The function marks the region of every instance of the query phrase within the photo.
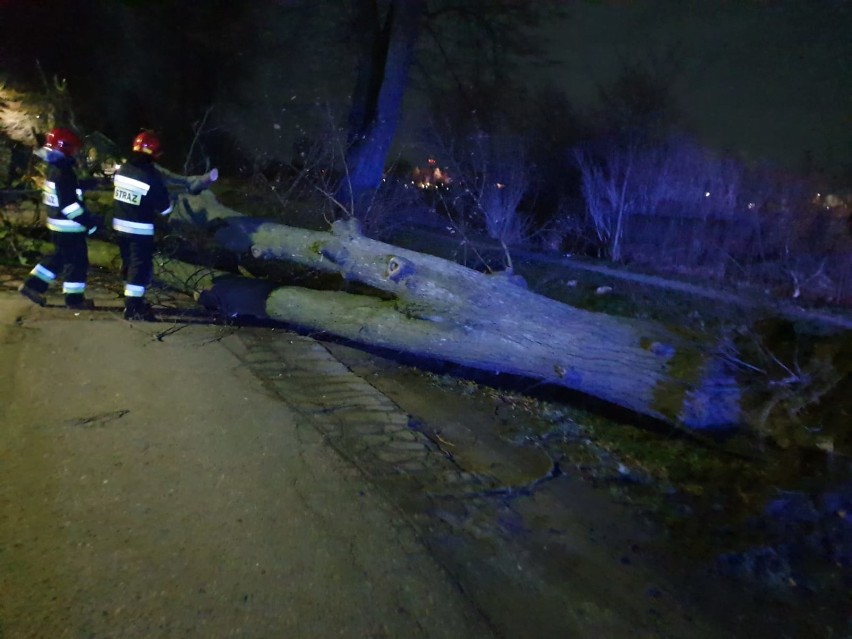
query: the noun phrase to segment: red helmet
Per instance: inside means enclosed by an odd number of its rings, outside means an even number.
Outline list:
[[[143,131],[137,135],[133,142],[132,151],[150,155],[154,157],[161,155],[160,145],[160,141],[157,135],[147,131]]]
[[[47,134],[44,146],[49,149],[58,151],[68,157],[72,157],[79,151],[82,146],[82,141],[75,133],[68,129],[62,128],[54,128]]]

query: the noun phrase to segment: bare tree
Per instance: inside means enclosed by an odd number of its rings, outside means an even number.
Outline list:
[[[463,189],[464,198],[471,209],[471,217],[480,220],[488,236],[506,245],[518,244],[528,236],[528,225],[519,208],[523,199],[530,187],[530,177],[527,165],[524,145],[520,138],[497,134],[480,133],[470,138],[455,161],[453,167],[454,179]]]
[[[577,148],[574,152],[574,159],[580,172],[582,190],[588,214],[600,243],[606,247],[608,256],[615,261],[622,260],[625,236],[629,231],[631,218],[638,217],[690,220],[700,225],[708,226],[715,220],[732,220],[738,213],[741,200],[742,167],[732,159],[717,155],[683,137],[673,135],[661,140],[642,144],[633,138],[605,140]],[[664,247],[660,241],[654,245],[659,249]]]
[[[538,51],[523,34],[559,3],[549,0],[533,4],[507,0],[355,0],[353,30],[357,35],[358,67],[348,126],[349,140],[345,164],[347,171],[337,192],[337,200],[347,204],[352,211],[380,185],[389,150],[398,126],[403,98],[408,88],[410,71],[419,37],[424,27],[429,35],[430,53],[447,58],[463,44],[469,58],[475,61],[472,69],[466,69],[464,76],[455,73],[454,79],[462,94],[470,96],[463,88],[471,85],[477,94],[486,86],[507,91],[508,60],[512,54],[531,55]],[[419,70],[428,70],[430,65],[421,65]],[[442,63],[441,68],[453,68]]]
[[[356,206],[379,187],[388,153],[398,125],[403,96],[408,83],[408,74],[426,0],[392,0],[382,3],[377,0],[358,0],[355,4],[355,29],[359,36],[357,41],[359,52],[358,76],[353,94],[349,120],[349,142],[345,162],[347,172],[339,188],[336,199],[348,205],[351,214],[356,212]]]
[[[574,152],[574,157],[581,174],[581,186],[587,209],[600,244],[605,247],[609,256],[612,261],[621,261],[621,251],[626,217],[634,210],[636,202],[631,199],[632,175],[637,153],[636,148],[615,149],[604,157],[597,157],[587,150],[579,149]]]

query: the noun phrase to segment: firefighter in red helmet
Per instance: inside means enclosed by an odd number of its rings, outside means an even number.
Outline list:
[[[153,132],[144,131],[137,135],[133,142],[132,149],[133,153],[139,153],[156,158],[161,155],[160,145],[161,145],[159,138]]]
[[[82,194],[74,168],[76,163],[75,156],[82,146],[82,140],[72,131],[66,128],[54,128],[47,134],[45,144],[35,154],[47,163],[45,178],[42,190],[42,200],[47,210],[47,223],[55,249],[54,253],[37,264],[19,290],[22,295],[43,307],[46,303],[45,294],[50,286],[57,278],[62,277],[66,306],[73,309],[85,309],[94,307],[91,301],[85,298],[88,264],[87,236],[95,232],[101,223],[100,218],[89,213],[82,201]]]
[[[150,320],[154,318],[144,296],[153,276],[154,222],[157,217],[168,215],[172,209],[171,200],[164,181],[154,161],[161,153],[160,139],[153,132],[143,131],[133,140],[131,158],[119,168],[114,177],[114,209],[113,228],[116,232],[122,259],[122,272],[124,279],[125,319]]]

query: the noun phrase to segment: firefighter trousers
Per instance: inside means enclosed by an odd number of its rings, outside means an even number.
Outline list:
[[[87,234],[83,232],[61,232],[51,231],[51,240],[55,248],[54,253],[46,257],[33,269],[25,282],[26,286],[42,294],[46,292],[53,281],[60,279],[63,283],[63,291],[66,296],[66,301],[71,302],[82,299],[86,284],[89,265],[87,243]]]
[[[125,283],[124,295],[126,304],[132,297],[141,301],[152,279],[153,269],[154,236],[141,235],[117,232],[120,253],[122,260],[122,269],[121,273]]]

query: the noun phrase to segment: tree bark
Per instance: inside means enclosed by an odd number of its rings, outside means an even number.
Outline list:
[[[424,0],[392,0],[382,25],[378,25],[381,19],[375,1],[361,0],[357,3],[359,24],[363,34],[357,81],[353,97],[349,121],[349,144],[345,159],[345,175],[338,189],[337,200],[357,217],[369,196],[380,185],[388,152],[397,129],[403,97],[408,84],[409,70],[424,8]]]
[[[448,361],[492,372],[519,375],[570,388],[637,412],[697,430],[743,424],[760,428],[765,391],[739,365],[736,378],[727,365],[737,357],[730,343],[718,344],[715,336],[676,334],[655,323],[621,318],[581,310],[532,293],[510,273],[487,275],[443,259],[369,239],[360,233],[356,220],[335,222],[330,232],[301,229],[245,216],[220,204],[209,190],[196,195],[181,194],[171,223],[188,225],[192,236],[235,255],[234,263],[250,254],[254,267],[267,259],[272,270],[291,278],[294,264],[311,273],[315,288],[339,288],[344,281],[357,282],[366,294],[287,287],[262,279],[247,279],[174,260],[156,264],[156,279],[196,295],[201,303],[234,318],[243,315],[272,318],[313,330],[320,330],[366,344]],[[115,247],[90,239],[90,262],[115,267],[118,255]],[[733,357],[720,357],[718,345]]]
[[[510,276],[484,274],[443,259],[385,244],[361,235],[354,220],[335,222],[331,232],[313,231],[242,217],[220,217],[214,239],[220,246],[261,259],[287,261],[363,284],[376,291],[374,296],[291,287],[274,289],[265,301],[265,311],[270,318],[368,344],[447,361],[492,372],[526,376],[570,388],[642,414],[695,428],[713,428],[737,424],[740,419],[740,388],[710,347],[674,335],[659,325],[580,310],[530,292]],[[230,290],[212,291],[236,310],[243,304],[258,308],[257,291],[244,290],[230,282]]]
[[[271,318],[313,330],[320,330],[365,344],[443,360],[491,372],[524,376],[563,386],[649,416],[699,429],[734,425],[740,421],[740,388],[709,346],[677,336],[657,324],[619,318],[577,309],[528,291],[520,280],[508,274],[487,275],[449,261],[363,237],[355,220],[334,222],[331,232],[305,230],[251,218],[222,206],[208,190],[198,195],[180,195],[173,223],[190,225],[198,232],[209,227],[218,246],[260,260],[281,260],[362,284],[373,296],[293,287],[279,288],[268,280],[244,278],[176,260],[155,259],[155,278],[194,295],[204,305],[230,316],[251,315]],[[115,245],[92,239],[89,243],[90,263],[117,269],[118,255]]]
[[[167,187],[176,187],[186,189],[189,193],[198,194],[209,188],[211,183],[217,180],[218,173],[215,169],[207,173],[200,175],[185,175],[175,173],[158,164],[154,164],[164,181]]]

